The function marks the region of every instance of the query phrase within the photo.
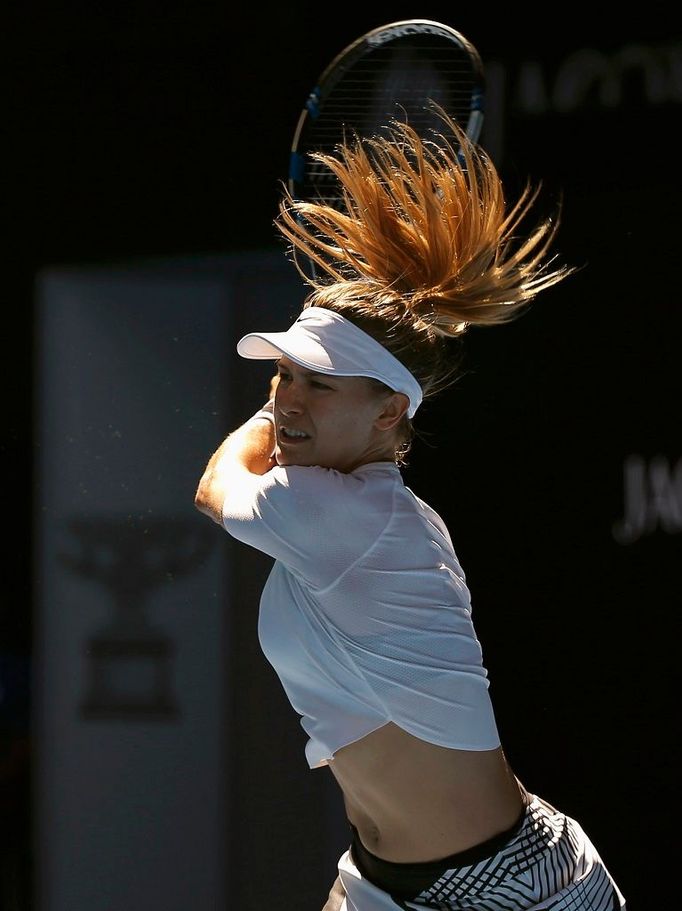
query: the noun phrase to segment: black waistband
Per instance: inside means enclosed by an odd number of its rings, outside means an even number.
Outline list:
[[[520,816],[509,829],[463,851],[432,861],[409,863],[400,863],[388,861],[373,854],[362,844],[356,827],[349,821],[353,835],[350,851],[353,861],[362,875],[379,888],[396,898],[411,898],[428,888],[447,870],[473,864],[495,855],[499,850],[518,834],[525,820],[527,809],[527,803]]]

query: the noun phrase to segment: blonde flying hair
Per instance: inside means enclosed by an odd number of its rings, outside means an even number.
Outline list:
[[[517,319],[539,292],[555,284],[575,270],[561,265],[551,268],[554,259],[547,256],[558,227],[558,215],[541,219],[525,234],[520,228],[535,206],[541,188],[527,183],[514,205],[507,204],[501,178],[491,158],[440,107],[432,105],[454,141],[434,132],[432,140],[419,136],[409,124],[393,120],[385,132],[371,137],[355,137],[336,146],[336,154],[312,153],[312,157],[335,176],[343,205],[295,199],[285,189],[275,226],[291,244],[295,266],[312,289],[303,306],[320,306],[339,312],[384,345],[416,376],[426,399],[458,379],[458,360],[450,343],[462,336],[470,326],[494,326]],[[317,278],[300,268],[295,254],[303,254],[316,264]],[[413,431],[406,419],[401,455],[406,453]]]

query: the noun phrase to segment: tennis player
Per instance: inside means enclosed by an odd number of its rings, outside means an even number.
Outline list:
[[[523,233],[520,226],[533,209],[539,191],[528,186],[512,207],[506,203],[500,176],[486,153],[449,122],[462,147],[420,139],[407,124],[396,124],[385,138],[347,141],[335,155],[320,155],[345,192],[346,211],[294,200],[285,191],[277,224],[294,252],[316,261],[318,270],[299,316],[286,332],[252,331],[238,342],[241,357],[277,361],[272,395],[260,411],[228,435],[210,459],[196,491],[195,505],[236,539],[272,557],[274,564],[262,594],[258,625],[259,640],[308,736],[305,752],[310,769],[328,766],[341,788],[349,825],[349,847],[338,860],[338,875],[323,911],[388,911],[394,909],[613,911],[626,907],[623,896],[580,823],[525,787],[508,764],[497,729],[481,647],[472,622],[470,591],[447,528],[436,511],[405,486],[401,473],[413,436],[413,419],[424,397],[441,392],[458,379],[458,347],[468,326],[494,326],[517,317],[538,293],[565,278],[573,269],[553,265],[548,254],[559,222],[547,217]]]

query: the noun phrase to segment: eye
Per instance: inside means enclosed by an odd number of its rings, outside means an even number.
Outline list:
[[[290,374],[282,368],[278,368],[278,377],[280,382],[290,381],[291,377]]]
[[[319,389],[323,389],[327,390],[333,388],[317,380],[312,380],[311,383],[312,386]]]

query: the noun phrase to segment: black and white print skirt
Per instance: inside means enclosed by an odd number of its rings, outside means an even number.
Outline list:
[[[388,862],[371,854],[362,844],[354,827],[351,847],[338,859],[339,876],[346,892],[342,911],[385,911],[431,909],[442,911],[578,911],[623,911],[626,907],[624,898],[580,824],[535,795],[529,795],[529,802],[519,823],[509,832],[471,850],[434,862],[410,864]]]

